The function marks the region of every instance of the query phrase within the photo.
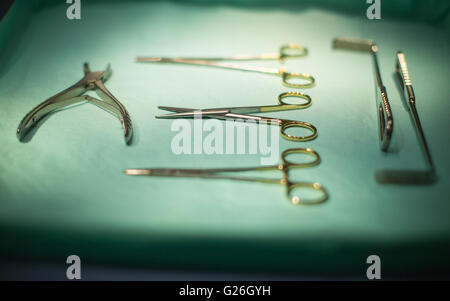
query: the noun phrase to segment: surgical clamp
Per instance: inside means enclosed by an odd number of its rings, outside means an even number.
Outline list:
[[[220,63],[214,61],[221,61],[266,60],[278,60],[281,62],[288,58],[295,58],[302,57],[307,55],[307,49],[300,45],[292,44],[288,44],[281,47],[279,53],[256,55],[257,56],[246,55],[242,55],[230,57],[214,58],[175,58],[153,57],[140,57],[136,58],[136,62],[140,62],[149,63],[153,62],[166,63],[176,63],[197,65],[244,71],[261,73],[279,76],[282,78],[283,85],[288,87],[299,88],[313,87],[315,80],[310,74],[287,72],[283,67],[278,69],[274,68],[270,68],[249,66],[244,66]],[[296,83],[291,80],[294,79],[306,81],[306,83]]]
[[[135,176],[172,177],[188,177],[212,179],[227,179],[231,180],[253,182],[269,184],[282,184],[286,189],[286,195],[293,205],[315,205],[325,202],[329,197],[327,190],[319,182],[294,182],[290,181],[289,173],[291,169],[317,166],[321,161],[319,154],[315,151],[309,148],[296,148],[283,151],[281,155],[281,165],[234,168],[195,169],[158,168],[142,169],[126,169],[124,174]],[[259,171],[268,171],[271,170],[278,170],[284,174],[281,178],[248,177],[236,175],[236,173]],[[298,163],[288,160],[288,156],[294,154],[312,157],[310,161]],[[312,196],[305,198],[293,193],[297,189],[301,189],[302,191],[309,190],[309,195],[314,194]]]

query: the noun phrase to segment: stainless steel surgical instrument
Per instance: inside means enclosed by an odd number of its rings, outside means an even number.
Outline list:
[[[328,198],[328,192],[322,185],[316,182],[312,183],[306,182],[291,182],[289,178],[289,172],[294,168],[303,168],[315,166],[321,162],[319,154],[310,148],[295,148],[286,150],[281,155],[281,163],[280,165],[239,168],[225,168],[203,169],[183,169],[161,168],[139,169],[126,169],[124,173],[128,175],[141,176],[168,177],[190,177],[214,179],[226,179],[233,180],[254,182],[272,184],[280,184],[286,187],[286,194],[289,200],[295,205],[303,204],[304,205],[311,205],[325,202]],[[270,170],[277,170],[282,172],[283,176],[279,179],[255,177],[248,177],[237,175],[229,175],[235,173],[239,173],[255,171],[267,171]],[[293,154],[303,154],[312,157],[312,161],[299,163],[295,163],[287,159],[288,156]],[[297,189],[308,190],[314,195],[304,198],[299,196],[293,192]]]
[[[20,141],[23,141],[25,137],[36,124],[44,117],[51,113],[61,109],[78,103],[89,102],[103,109],[117,117],[120,121],[123,127],[124,135],[126,144],[130,144],[132,139],[133,133],[131,120],[127,111],[123,105],[105,88],[104,83],[110,76],[112,71],[109,64],[105,71],[101,71],[91,72],[88,63],[84,63],[84,77],[75,84],[63,91],[53,96],[41,103],[30,111],[22,120],[17,129],[17,136]],[[101,100],[92,97],[88,95],[82,95],[86,92],[91,90],[95,91],[100,96]]]
[[[372,55],[374,66],[377,89],[376,90],[378,119],[380,143],[380,147],[382,151],[387,151],[389,147],[393,130],[393,118],[385,86],[383,84],[381,77],[377,56],[378,48],[372,40],[359,40],[343,38],[338,38],[333,41],[333,47],[336,48],[347,49],[368,52]]]
[[[404,53],[400,51],[397,52],[396,65],[396,73],[397,73],[400,85],[404,93],[404,97],[408,104],[409,110],[419,142],[424,153],[427,164],[430,170],[434,172],[434,166],[430,151],[425,137],[419,117],[416,107],[416,100],[409,73]]]
[[[256,55],[241,55],[229,57],[215,58],[176,58],[154,57],[140,57],[136,58],[136,62],[153,63],[151,62],[162,63],[178,63],[214,67],[260,73],[280,76],[284,85],[288,87],[301,88],[312,87],[315,82],[314,78],[308,74],[304,73],[297,73],[287,72],[285,68],[275,69],[277,68],[271,68],[247,66],[241,66],[216,62],[219,61],[268,60],[278,60],[282,62],[288,58],[295,58],[302,57],[307,55],[307,49],[301,45],[291,44],[281,46],[279,53]],[[300,80],[306,83],[297,83],[292,80]]]
[[[222,119],[243,120],[247,121],[252,120],[256,122],[265,122],[269,124],[275,124],[280,126],[280,131],[283,138],[293,141],[308,141],[317,137],[317,129],[311,124],[306,122],[275,118],[257,116],[253,115],[246,115],[249,113],[261,113],[277,111],[291,110],[307,108],[311,105],[311,99],[308,95],[298,92],[286,92],[279,95],[278,100],[279,105],[259,106],[234,107],[199,110],[187,108],[183,108],[160,106],[159,109],[176,112],[174,113],[158,116],[155,118],[185,118],[204,117]],[[310,131],[310,135],[301,137],[288,134],[285,129],[296,127],[304,128]],[[304,99],[306,102],[299,104],[290,104],[283,101],[286,97],[292,97]]]

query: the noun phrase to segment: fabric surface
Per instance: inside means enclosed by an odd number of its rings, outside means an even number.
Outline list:
[[[118,262],[171,266],[311,270],[359,270],[370,253],[385,258],[385,268],[447,267],[450,229],[449,176],[449,77],[448,42],[444,29],[418,22],[389,20],[373,21],[364,18],[365,12],[349,15],[319,8],[275,9],[175,3],[99,3],[83,1],[81,20],[69,21],[65,16],[66,4],[47,6],[27,17],[29,22],[23,32],[3,41],[4,53],[8,53],[0,67],[0,136],[0,219],[2,239],[1,253],[58,258],[73,254],[96,262]],[[133,63],[136,56],[227,56],[231,54],[273,52],[288,41],[305,45],[310,51],[306,58],[288,60],[285,65],[288,70],[311,73],[318,81],[314,88],[301,90],[312,97],[313,105],[306,110],[271,113],[264,115],[306,121],[316,125],[320,134],[316,140],[299,144],[280,139],[280,150],[295,147],[311,147],[320,153],[323,162],[317,167],[295,171],[295,180],[321,182],[330,192],[329,202],[319,206],[294,206],[286,199],[283,186],[214,180],[128,177],[122,173],[125,168],[144,167],[222,167],[259,165],[259,155],[174,155],[169,147],[172,139],[171,120],[155,120],[160,105],[200,108],[275,104],[277,95],[290,89],[281,86],[281,79],[273,76],[200,67]],[[102,70],[111,62],[113,74],[105,85],[126,107],[134,123],[135,137],[132,147],[125,145],[120,124],[117,119],[92,105],[86,104],[53,114],[38,129],[28,143],[19,142],[14,132],[25,113],[41,102],[82,78],[82,63],[89,62],[93,71]],[[398,49],[405,52],[417,99],[417,106],[440,179],[435,184],[426,186],[381,185],[375,181],[375,171],[381,169],[419,169],[426,167],[409,116],[402,103],[394,77],[394,57]],[[372,62],[368,54],[331,49],[332,39],[339,36],[372,39],[379,45],[379,61],[383,79],[389,95],[395,120],[395,152],[386,154],[379,151],[375,101],[375,87]],[[251,62],[246,64],[279,67],[279,62]],[[1,27],[2,34],[16,29]],[[27,15],[22,11],[15,11],[18,17]]]

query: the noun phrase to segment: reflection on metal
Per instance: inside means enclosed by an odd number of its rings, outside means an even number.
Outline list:
[[[315,166],[319,164],[321,160],[319,154],[310,148],[295,148],[284,151],[281,155],[281,164],[279,165],[242,168],[228,168],[206,169],[180,169],[162,168],[140,169],[129,169],[125,170],[126,175],[141,176],[170,177],[189,177],[215,179],[224,179],[253,182],[272,184],[280,184],[286,187],[286,193],[289,200],[295,205],[303,204],[304,205],[311,205],[323,203],[328,199],[328,192],[322,185],[316,182],[312,183],[304,182],[291,182],[289,179],[289,172],[294,168],[302,168]],[[269,170],[277,170],[283,172],[283,177],[280,179],[276,179],[253,177],[226,175],[232,173],[239,173],[253,171],[266,171]],[[287,159],[288,156],[294,154],[306,155],[314,159],[308,162],[296,163]],[[311,197],[301,198],[294,190],[310,190],[315,196]]]
[[[359,40],[343,38],[338,38],[333,41],[333,48],[347,49],[372,53],[371,54],[373,58],[376,81],[377,89],[376,88],[377,105],[378,121],[379,127],[380,147],[382,151],[387,151],[389,147],[391,140],[393,129],[393,118],[385,86],[383,84],[377,59],[378,48],[372,40]]]
[[[427,163],[427,170],[378,170],[376,173],[376,179],[379,183],[388,184],[417,185],[425,185],[434,183],[437,179],[435,168],[428,145],[426,141],[425,137],[418,114],[415,103],[415,96],[404,54],[398,51],[396,59],[396,72],[399,84],[400,87],[403,93],[404,100],[407,104],[407,109],[410,113],[411,121],[415,129],[416,133]]]
[[[43,118],[51,113],[62,109],[72,105],[87,102],[91,103],[105,110],[118,118],[122,124],[126,145],[131,143],[133,133],[131,120],[128,113],[125,108],[106,88],[103,83],[111,76],[111,69],[109,65],[105,71],[91,72],[88,63],[84,63],[84,72],[85,76],[78,82],[72,86],[41,103],[30,111],[23,119],[19,125],[17,131],[17,137],[22,142],[26,136],[37,123]],[[82,95],[89,90],[95,91],[101,100],[92,97],[88,95]]]
[[[242,55],[230,57],[212,58],[175,58],[153,57],[139,57],[135,60],[138,62],[151,63],[177,63],[215,67],[229,69],[267,74],[279,76],[282,78],[283,85],[294,88],[301,88],[312,87],[315,82],[314,78],[308,74],[302,73],[295,73],[287,72],[284,67],[279,69],[271,68],[257,67],[220,63],[215,61],[238,61],[261,60],[278,60],[282,63],[285,59],[302,57],[307,55],[307,49],[301,45],[291,44],[280,47],[280,53],[256,55],[257,56]],[[299,83],[295,81],[301,81],[304,83]]]
[[[407,101],[409,107],[409,111],[422,149],[424,153],[428,167],[432,170],[434,170],[434,166],[430,151],[428,147],[418,114],[416,107],[415,100],[415,96],[410,77],[405,57],[403,53],[399,51],[397,54],[396,67],[396,72],[398,76],[400,85],[404,93],[404,96]]]
[[[202,117],[204,116],[210,118],[240,120],[252,120],[256,122],[265,122],[268,124],[274,124],[279,125],[281,134],[284,139],[294,141],[308,141],[317,137],[317,129],[311,124],[306,122],[274,118],[264,117],[252,115],[245,115],[249,113],[257,113],[279,111],[301,109],[311,106],[311,98],[305,94],[297,92],[287,92],[279,95],[278,99],[279,105],[263,106],[233,107],[199,110],[183,108],[160,106],[159,109],[175,112],[175,113],[165,115],[157,116],[157,118],[187,118]],[[285,130],[293,127],[305,128],[310,131],[310,135],[301,137],[288,134]],[[282,100],[288,97],[294,97],[306,100],[306,102],[299,104],[288,104]]]

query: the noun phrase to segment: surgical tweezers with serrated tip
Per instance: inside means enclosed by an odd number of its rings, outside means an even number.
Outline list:
[[[109,64],[105,71],[101,71],[91,72],[88,63],[84,63],[84,77],[74,85],[44,101],[30,111],[23,119],[19,125],[17,131],[17,136],[20,141],[23,141],[25,137],[36,124],[45,116],[53,112],[78,103],[89,102],[103,109],[117,117],[122,123],[124,134],[126,144],[130,144],[133,136],[133,132],[131,120],[128,113],[125,108],[106,88],[103,83],[110,77],[112,71]],[[90,90],[95,91],[101,100],[83,94]]]
[[[382,81],[380,69],[377,57],[378,48],[372,40],[360,40],[344,38],[338,38],[333,40],[333,47],[339,49],[346,49],[367,52],[371,54],[373,59],[376,82],[377,87],[376,91],[377,103],[380,149],[385,152],[388,151],[393,131],[394,124],[393,117],[386,89]]]
[[[423,151],[429,168],[431,172],[434,172],[434,166],[432,158],[425,136],[419,117],[416,106],[416,100],[409,73],[404,53],[400,51],[397,52],[396,67],[396,73],[398,77],[399,83],[409,107],[409,111],[421,146]]]

